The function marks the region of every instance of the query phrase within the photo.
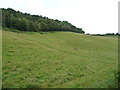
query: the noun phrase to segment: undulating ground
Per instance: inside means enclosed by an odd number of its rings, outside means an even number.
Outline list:
[[[2,78],[3,88],[57,88],[97,88],[114,87],[114,72],[117,71],[118,63],[118,40],[117,36],[94,36],[75,33],[69,32],[52,32],[44,33],[26,32],[22,32],[16,33],[18,32],[4,31],[3,29],[2,33],[3,37],[2,42],[3,47],[2,74]]]

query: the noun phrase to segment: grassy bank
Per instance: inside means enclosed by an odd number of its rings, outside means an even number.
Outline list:
[[[118,47],[118,38],[112,37],[93,36],[68,32],[51,32],[40,34],[41,33],[29,32],[19,32],[19,33],[8,31],[3,31],[3,83],[3,87],[6,88],[41,88],[54,87],[61,88],[59,87],[72,88],[87,88],[87,87],[91,88],[110,87],[114,87],[114,72],[117,71],[118,61],[118,51],[117,53]]]

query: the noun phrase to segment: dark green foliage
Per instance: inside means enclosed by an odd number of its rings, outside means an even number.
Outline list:
[[[107,33],[104,35],[116,35],[113,33]]]
[[[116,87],[120,88],[120,71],[113,71],[114,73],[114,79],[115,77],[114,83],[112,87]]]
[[[23,31],[33,31],[37,32],[42,31],[46,32],[47,31],[67,31],[79,33],[83,33],[85,32],[81,29],[83,28],[77,28],[70,23],[66,21],[60,21],[56,19],[57,20],[50,19],[47,17],[45,17],[37,15],[32,15],[25,13],[21,13],[23,12],[16,11],[10,8],[6,9],[2,8],[3,19],[2,26],[5,27],[11,28],[13,29],[17,29]]]

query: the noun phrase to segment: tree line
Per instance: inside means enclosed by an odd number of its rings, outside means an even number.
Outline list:
[[[43,31],[43,32],[50,31],[67,31],[81,33],[86,33],[81,29],[83,28],[78,28],[73,25],[70,23],[66,21],[60,21],[56,19],[56,20],[48,18],[49,17],[44,17],[41,15],[42,16],[36,15],[31,15],[27,13],[23,13],[19,11],[15,11],[15,10],[11,8],[7,8],[7,9],[2,8],[2,27],[12,28],[13,29],[17,29],[23,31],[32,31],[36,32]]]
[[[119,33],[112,33],[100,34],[91,34],[87,33],[87,35],[100,36],[113,36],[120,35]]]

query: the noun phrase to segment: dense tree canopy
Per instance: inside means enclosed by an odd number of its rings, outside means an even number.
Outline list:
[[[56,19],[57,20],[50,19],[47,17],[45,17],[37,15],[32,15],[25,13],[19,12],[21,11],[16,11],[10,8],[6,9],[2,8],[2,13],[3,19],[2,26],[5,27],[16,29],[23,31],[33,31],[37,32],[42,31],[46,32],[47,31],[68,31],[80,33],[84,33],[85,32],[81,29],[83,28],[78,28],[74,26],[70,23],[66,21],[60,21]]]

